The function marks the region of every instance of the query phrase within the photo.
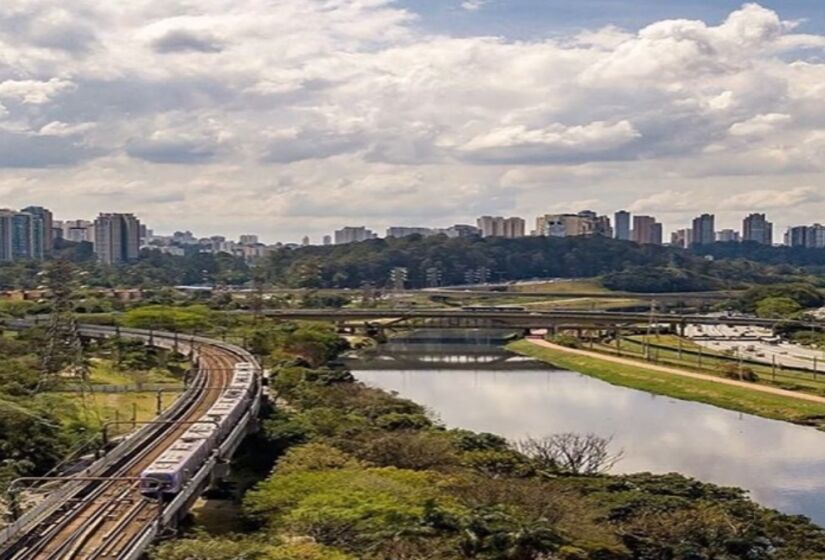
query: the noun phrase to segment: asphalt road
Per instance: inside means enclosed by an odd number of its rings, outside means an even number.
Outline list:
[[[684,334],[696,343],[712,350],[722,352],[730,350],[746,359],[762,362],[769,365],[775,360],[778,365],[789,367],[813,368],[815,359],[818,370],[825,372],[825,352],[778,340],[769,329],[758,327],[750,327],[719,325],[688,325]],[[702,338],[711,336],[712,340]]]

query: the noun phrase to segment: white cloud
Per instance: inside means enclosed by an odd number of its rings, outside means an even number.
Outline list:
[[[462,10],[471,11],[477,11],[481,9],[486,3],[487,5],[487,0],[466,0],[461,3]]]
[[[794,207],[801,204],[812,204],[822,202],[825,198],[825,194],[822,189],[807,186],[784,190],[780,189],[766,190],[754,190],[729,197],[720,202],[719,207],[726,210],[736,210],[747,211],[754,208],[773,209],[780,209]]]
[[[772,113],[768,114],[757,115],[747,120],[733,124],[730,128],[730,134],[734,136],[761,136],[773,132],[778,128],[790,122],[792,118],[786,114]]]
[[[27,104],[43,104],[48,102],[54,97],[64,92],[74,90],[76,86],[72,82],[58,78],[53,78],[47,81],[25,80],[7,80],[0,83],[0,98],[15,100]]]
[[[632,204],[633,210],[673,215],[720,207],[720,191],[729,200],[724,211],[739,212],[749,205],[775,209],[777,222],[799,219],[799,210],[772,199],[795,200],[800,190],[823,182],[825,155],[825,65],[819,57],[825,36],[804,34],[771,10],[749,3],[719,23],[682,20],[659,21],[637,31],[610,26],[555,39],[510,41],[496,37],[453,37],[425,32],[415,15],[388,0],[138,0],[131,2],[8,0],[0,17],[0,141],[0,182],[22,185],[5,196],[6,204],[29,203],[37,195],[66,218],[111,206],[133,209],[158,228],[250,229],[295,238],[301,230],[318,233],[350,221],[368,221],[378,229],[398,219],[431,223],[473,220],[475,212],[524,212],[528,220],[548,207],[599,199],[603,211]],[[800,203],[808,213],[825,212],[825,201],[809,196]],[[745,196],[758,190],[786,194],[773,197]],[[465,0],[463,9],[479,9],[484,2]],[[66,197],[50,196],[59,187]]]

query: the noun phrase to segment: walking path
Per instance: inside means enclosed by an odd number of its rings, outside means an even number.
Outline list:
[[[699,373],[672,367],[657,365],[637,360],[604,354],[586,350],[571,348],[551,343],[543,339],[530,338],[526,339],[535,345],[570,354],[597,359],[618,364],[637,367],[653,371],[727,385],[739,387],[754,391],[802,400],[825,405],[825,397],[793,391],[731,379],[723,378],[711,375]]]

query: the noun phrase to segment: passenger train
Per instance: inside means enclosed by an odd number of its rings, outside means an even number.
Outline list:
[[[186,431],[160,456],[140,474],[141,492],[146,495],[157,496],[158,492],[164,495],[169,496],[177,494],[200,469],[216,449],[232,431],[247,409],[249,401],[253,399],[257,387],[254,364],[243,362],[234,366],[232,379],[219,398],[199,421],[190,425]]]

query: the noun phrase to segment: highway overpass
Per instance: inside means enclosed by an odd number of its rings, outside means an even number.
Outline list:
[[[773,329],[780,325],[790,325],[818,330],[825,328],[824,324],[801,321],[782,321],[771,319],[737,316],[690,315],[665,313],[561,310],[539,311],[504,310],[422,309],[408,310],[371,309],[285,309],[263,311],[267,317],[286,320],[328,321],[342,326],[353,325],[404,328],[509,328],[522,330],[576,327],[581,328],[606,328],[638,325],[651,323],[684,326],[689,324],[700,325],[757,326]]]

